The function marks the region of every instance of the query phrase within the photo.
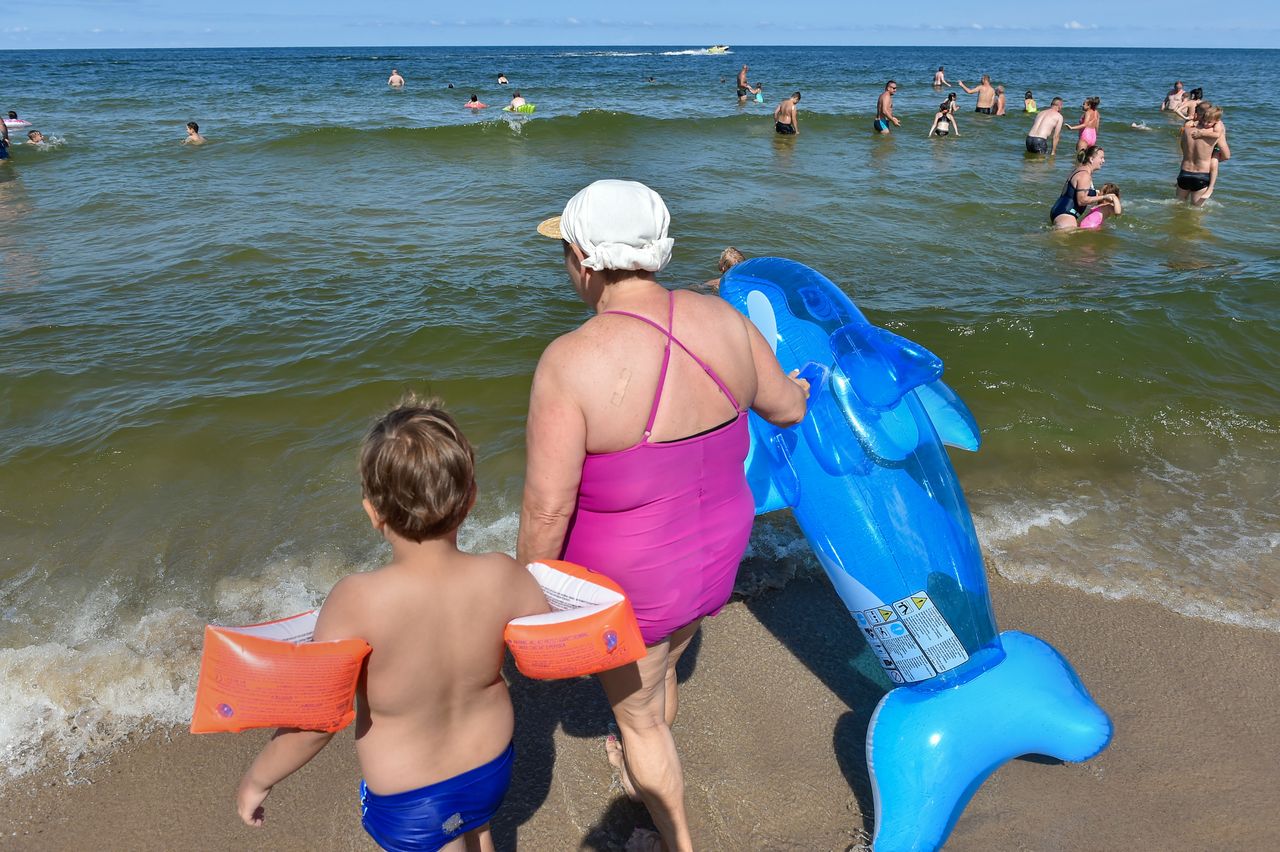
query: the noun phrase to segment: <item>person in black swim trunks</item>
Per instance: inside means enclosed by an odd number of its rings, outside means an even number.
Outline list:
[[[1027,153],[1036,154],[1048,154],[1055,155],[1064,121],[1061,111],[1063,100],[1059,97],[1055,97],[1048,108],[1038,113],[1025,141]]]
[[[795,91],[790,97],[782,101],[775,110],[774,114],[775,120],[775,133],[783,135],[799,135],[796,105],[801,101],[801,92]]]
[[[962,80],[956,80],[957,84],[968,94],[977,94],[977,104],[974,112],[990,115],[996,113],[996,106],[997,94],[995,89],[991,84],[989,75],[983,74],[979,86],[971,89],[964,84]]]
[[[1215,113],[1212,122],[1207,121],[1210,110],[1204,110],[1197,121],[1188,121],[1183,127],[1180,140],[1183,156],[1176,182],[1178,200],[1188,201],[1192,206],[1201,206],[1207,198],[1212,180],[1211,172],[1214,150],[1221,138],[1221,130],[1217,125],[1221,115],[1220,110]]]
[[[1079,225],[1079,220],[1085,216],[1091,206],[1096,206],[1099,202],[1099,196],[1093,186],[1093,176],[1105,163],[1104,150],[1098,146],[1089,146],[1077,155],[1078,166],[1067,179],[1060,194],[1049,213],[1051,223],[1055,229],[1076,229]]]
[[[748,97],[751,88],[747,79],[748,65],[744,63],[738,73],[736,85],[737,85],[737,98],[740,105],[745,103]]]

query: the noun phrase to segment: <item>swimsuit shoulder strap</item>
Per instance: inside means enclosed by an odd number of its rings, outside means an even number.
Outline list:
[[[662,366],[657,387],[645,431],[645,441],[649,437],[655,420],[669,365],[671,342],[675,343],[699,365],[731,403],[736,411],[741,409],[733,394],[714,370],[672,334],[674,314],[674,291],[669,291],[669,310],[668,323],[666,328],[645,316],[625,311],[606,311],[602,313],[631,317],[646,323],[664,334],[667,338]]]

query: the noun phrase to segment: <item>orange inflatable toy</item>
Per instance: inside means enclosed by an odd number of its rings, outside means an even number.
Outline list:
[[[646,649],[631,605],[618,585],[605,576],[573,563],[556,560],[530,563],[527,567],[538,582],[552,608],[551,613],[517,618],[508,624],[503,635],[519,670],[528,677],[540,679],[557,679],[597,673],[630,663],[645,657]]]
[[[371,648],[363,639],[310,642],[319,611],[313,610],[284,619],[245,627],[207,626],[191,726],[191,733],[237,732],[253,728],[288,727],[331,732],[342,730],[355,718],[354,699],[362,665]]]
[[[334,732],[346,727],[355,718],[354,701],[362,665],[371,648],[363,639],[311,642],[319,611],[313,610],[284,619],[243,627],[206,626],[191,733],[237,732],[253,728],[287,727]],[[616,583],[600,574],[571,563],[550,560],[527,565],[553,609],[549,613],[515,619],[505,628],[504,637],[519,670],[528,677],[542,679],[568,678],[607,670],[642,659],[646,651],[632,607]]]

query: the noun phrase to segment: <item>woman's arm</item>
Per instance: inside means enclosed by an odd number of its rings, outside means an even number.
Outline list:
[[[572,344],[561,338],[548,346],[535,370],[526,429],[527,455],[526,474],[516,552],[517,561],[522,565],[534,560],[560,558],[570,518],[575,508],[586,450],[586,427],[583,412],[570,393],[563,374],[572,360]]]
[[[743,316],[742,321],[747,329],[750,340],[751,352],[757,378],[757,387],[755,399],[750,408],[773,425],[784,427],[795,425],[804,418],[810,386],[806,380],[785,375],[773,351],[753,323]]]

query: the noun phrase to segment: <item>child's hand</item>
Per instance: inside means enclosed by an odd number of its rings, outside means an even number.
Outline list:
[[[254,827],[262,827],[265,817],[265,811],[263,803],[271,791],[271,787],[263,787],[254,782],[247,772],[237,789],[237,810],[240,817],[245,824]]]

